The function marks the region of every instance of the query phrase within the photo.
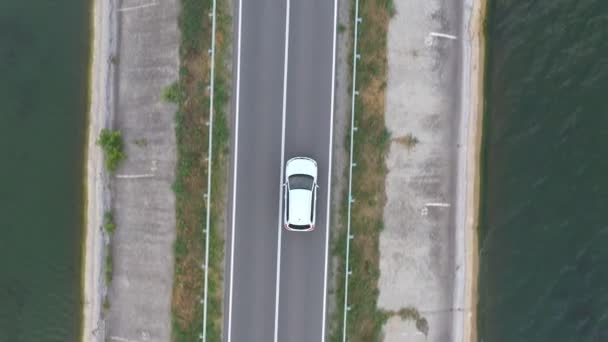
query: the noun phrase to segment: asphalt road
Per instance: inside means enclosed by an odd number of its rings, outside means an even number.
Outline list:
[[[226,262],[225,340],[229,342],[265,342],[274,341],[305,342],[324,341],[328,235],[328,194],[331,169],[331,142],[333,111],[335,16],[335,2],[323,0],[291,1],[285,0],[267,0],[249,1],[235,0],[236,35],[233,134],[233,159],[229,207],[229,229]],[[307,156],[316,159],[319,167],[319,183],[316,230],[308,233],[288,232],[280,228],[282,213],[281,187],[284,164],[292,156]]]
[[[312,233],[304,233],[283,231],[281,235],[280,248],[280,276],[278,318],[278,341],[300,342],[323,341],[325,304],[326,280],[328,192],[330,176],[330,164],[333,84],[334,24],[334,2],[325,0],[290,1],[290,28],[285,128],[285,160],[302,155],[311,157],[318,161],[319,183],[316,227]]]

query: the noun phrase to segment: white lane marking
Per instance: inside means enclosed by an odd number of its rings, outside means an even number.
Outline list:
[[[458,38],[457,37],[453,35],[442,33],[434,32],[430,32],[430,34],[429,35],[433,37],[445,38],[454,40]]]
[[[154,174],[119,174],[115,176],[115,178],[120,179],[135,179],[146,178],[150,178],[154,177]]]
[[[433,45],[436,38],[444,38],[453,40],[457,40],[457,36],[452,35],[443,33],[434,32],[430,32],[428,36],[425,39],[425,43],[428,47]]]
[[[286,20],[285,37],[284,60],[283,94],[282,113],[281,153],[280,176],[279,204],[278,223],[277,262],[275,298],[275,310],[274,333],[274,341],[278,342],[278,328],[279,308],[280,286],[281,253],[282,237],[283,191],[284,164],[285,138],[286,112],[287,81],[288,63],[289,35],[290,7],[290,0],[286,0]]]
[[[430,207],[450,207],[450,203],[434,202],[428,202],[430,203],[426,203],[425,206]]]
[[[330,212],[331,204],[330,200],[331,190],[332,156],[333,138],[334,107],[335,85],[336,50],[337,17],[337,10],[338,0],[334,0],[334,12],[333,35],[332,69],[332,81],[330,117],[330,130],[329,153],[328,181],[327,192],[327,203],[326,226],[325,262],[324,271],[323,305],[322,322],[322,329],[321,331],[322,335],[321,342],[325,342],[326,314],[327,292],[328,260],[328,250],[330,226]]]
[[[142,5],[130,7],[121,8],[116,11],[118,12],[123,12],[140,9],[150,7],[159,5],[159,3],[155,2],[151,2],[153,3],[150,3]]]
[[[136,340],[132,340],[125,338],[117,336],[112,336],[111,335],[110,340],[114,341],[125,342],[139,342]]]
[[[232,223],[230,269],[229,299],[228,312],[227,342],[231,342],[232,307],[233,295],[234,258],[235,244],[235,237],[236,233],[235,228],[236,199],[238,164],[238,149],[239,127],[239,106],[240,84],[241,40],[242,16],[242,0],[239,0],[238,6],[238,19],[237,58],[236,91],[235,110],[235,125],[234,158],[233,190],[232,199]]]

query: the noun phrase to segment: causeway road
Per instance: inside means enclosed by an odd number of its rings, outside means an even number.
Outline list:
[[[265,0],[251,1],[235,0],[235,38],[232,131],[232,159],[229,194],[229,218],[226,254],[225,321],[224,340],[228,342],[306,342],[325,341],[330,189],[332,149],[337,1],[320,0],[295,1],[285,0]],[[316,229],[312,232],[303,233],[285,231],[282,227],[284,166],[286,161],[293,156],[307,156],[316,159],[319,169]]]

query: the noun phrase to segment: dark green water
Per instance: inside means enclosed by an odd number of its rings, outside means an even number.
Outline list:
[[[486,124],[484,132],[484,173],[480,235],[479,339],[485,342],[608,342],[608,0],[491,0],[488,31],[489,47]]]
[[[0,342],[78,341],[80,332],[81,310],[81,242],[83,234],[83,180],[89,46],[89,2],[78,0],[1,0],[0,5]]]

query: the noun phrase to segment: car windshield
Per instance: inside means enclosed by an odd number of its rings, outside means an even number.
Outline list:
[[[289,177],[288,182],[289,180],[289,188],[293,190],[297,189],[301,189],[312,190],[313,184],[314,181],[312,176],[300,174],[296,174],[298,175],[293,175]]]

